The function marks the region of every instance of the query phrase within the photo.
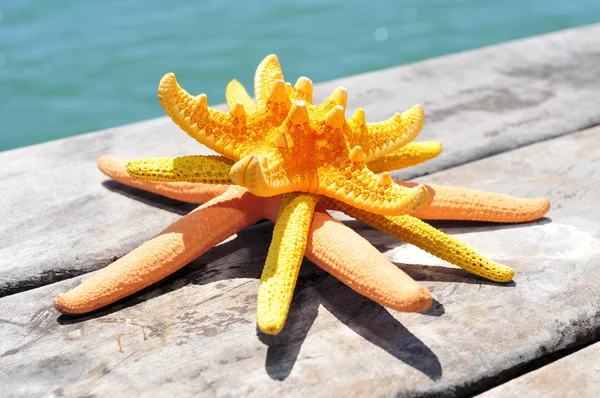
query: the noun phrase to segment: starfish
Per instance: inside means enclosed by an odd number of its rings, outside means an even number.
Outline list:
[[[235,162],[230,171],[231,181],[259,196],[270,196],[292,192],[307,192],[326,196],[374,213],[389,215],[407,214],[424,205],[428,201],[427,190],[422,186],[407,188],[377,177],[365,163],[388,154],[410,142],[421,131],[424,116],[421,106],[416,106],[383,122],[366,123],[364,111],[359,110],[347,123],[344,115],[348,92],[340,86],[320,107],[312,104],[312,81],[302,76],[288,94],[277,56],[269,55],[258,66],[255,76],[256,111],[250,114],[242,101],[235,102],[229,113],[207,107],[207,95],[192,96],[179,85],[173,73],[165,74],[159,85],[159,99],[168,116],[183,130],[200,143]]]
[[[329,235],[334,222],[322,208],[314,209],[320,197],[313,195],[285,195],[281,197],[263,198],[257,203],[257,197],[237,188],[181,182],[162,182],[136,181],[125,175],[125,165],[109,158],[100,158],[99,165],[104,172],[119,181],[179,199],[201,203],[220,194],[196,211],[210,213],[219,223],[207,223],[211,234],[198,226],[195,212],[185,217],[156,238],[107,268],[68,294],[57,297],[55,304],[59,310],[69,313],[86,312],[113,302],[157,281],[184,265],[221,240],[242,228],[248,220],[256,220],[244,212],[276,221],[276,225],[259,292],[258,325],[264,332],[276,334],[283,327],[304,249],[310,259],[362,294],[388,307],[403,311],[417,311],[427,307],[431,301],[429,293],[400,271],[394,273],[388,262],[363,258],[369,264],[380,262],[385,265],[370,267],[366,264],[349,264],[343,253],[348,254],[360,246],[362,253],[372,252],[364,240],[356,242],[357,235],[336,223],[338,235]],[[367,212],[356,205],[364,202],[354,200],[340,201],[326,198],[322,204],[342,211],[418,246],[479,275],[498,281],[509,281],[514,273],[511,269],[489,261],[460,242],[409,216],[388,216]],[[157,159],[133,162],[128,169],[132,175],[168,181],[185,181],[209,183],[231,183],[236,174],[231,169],[233,162],[221,157],[184,157],[173,159]],[[492,198],[505,207],[489,206],[494,212],[477,213],[480,218],[493,213],[499,222],[504,217],[516,221],[539,217],[545,213],[543,202],[503,197],[479,193],[469,202],[472,207],[490,203]],[[369,168],[379,171],[417,163],[438,154],[442,147],[437,143],[410,143],[395,153],[380,151],[370,157]],[[219,216],[223,200],[229,209],[235,201],[241,223],[229,227]],[[452,195],[443,195],[454,191],[441,187],[426,187],[438,203],[456,205]],[[238,89],[232,92],[241,99],[235,104],[246,102],[246,108],[253,109],[246,92]],[[391,186],[391,177],[384,171],[377,184]],[[389,286],[380,278],[389,278],[393,272],[399,285]],[[301,78],[295,87],[307,87],[307,78]],[[298,90],[309,103],[308,90]],[[295,92],[287,86],[286,94],[293,98]],[[164,258],[165,252],[182,254]],[[255,204],[253,211],[241,202]],[[179,239],[161,241],[175,234]],[[200,242],[195,241],[191,236],[203,236]],[[278,216],[274,211],[275,205],[281,206]],[[220,237],[209,240],[215,233]],[[436,208],[435,201],[429,209]],[[228,220],[233,215],[226,212]]]

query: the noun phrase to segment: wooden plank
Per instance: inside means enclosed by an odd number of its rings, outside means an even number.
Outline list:
[[[321,101],[340,83],[349,89],[349,113],[359,105],[365,108],[369,120],[381,120],[416,103],[423,103],[428,117],[421,139],[441,139],[444,143],[444,153],[437,159],[394,176],[406,178],[429,173],[554,136],[569,133],[600,122],[600,67],[600,25],[593,25],[410,65],[341,79],[316,86],[315,99]],[[108,182],[95,166],[96,157],[104,153],[126,157],[170,156],[205,153],[205,149],[182,132],[169,120],[162,118],[35,146],[0,153],[0,199],[0,296],[17,292],[98,269],[126,253],[161,230],[181,214],[190,210],[191,206],[124,189],[115,184]],[[140,200],[131,200],[121,192]]]
[[[0,396],[66,395],[131,396],[150,392],[154,395],[262,396],[266,395],[313,396],[460,395],[478,393],[508,378],[532,360],[564,348],[583,343],[600,330],[600,298],[596,292],[600,279],[600,171],[600,127],[580,133],[546,141],[431,175],[422,181],[468,186],[524,196],[548,196],[554,205],[547,218],[525,225],[502,225],[454,222],[437,224],[496,260],[516,268],[515,282],[504,286],[484,281],[384,234],[350,222],[392,260],[430,289],[437,303],[425,313],[407,314],[388,310],[360,296],[309,263],[304,265],[287,325],[280,336],[273,338],[257,333],[254,320],[258,279],[268,246],[270,227],[264,223],[244,231],[238,238],[217,247],[165,281],[96,314],[77,319],[60,316],[50,307],[54,295],[78,285],[81,276],[0,299],[0,335],[12,337],[0,341]]]
[[[597,343],[532,372],[497,387],[479,396],[482,398],[526,396],[531,398],[564,397],[592,397],[597,396],[600,389],[600,343]]]

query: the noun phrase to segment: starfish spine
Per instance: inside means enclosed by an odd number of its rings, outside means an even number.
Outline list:
[[[349,122],[355,124],[359,129],[363,126],[366,126],[366,118],[365,111],[361,108],[360,108],[355,111]]]
[[[349,160],[354,163],[359,163],[364,162],[365,156],[363,151],[361,147],[360,146],[356,146],[354,147],[353,147],[349,154]]]
[[[294,125],[302,125],[309,122],[309,118],[308,111],[306,104],[306,102],[301,100],[296,100],[292,106],[287,117],[286,121]]]
[[[272,138],[272,142],[275,147],[282,148],[286,148],[287,146],[287,141],[285,135],[282,131],[278,131]]]
[[[392,184],[393,183],[393,179],[392,178],[388,172],[383,172],[380,176],[378,180],[379,185],[383,186],[387,186]]]
[[[237,101],[233,106],[230,111],[231,116],[234,118],[245,118],[246,114],[246,112],[242,101]]]
[[[325,124],[333,129],[339,129],[343,127],[345,122],[345,110],[344,106],[340,105],[336,105],[326,114],[325,119]]]
[[[347,105],[347,89],[341,86],[336,88],[330,96],[321,104],[321,108],[326,111],[332,108],[337,105],[339,105],[346,109]]]
[[[297,100],[303,100],[307,102],[312,104],[313,96],[313,83],[309,78],[305,77],[300,77],[295,84],[292,91],[288,93],[291,97]]]
[[[278,105],[285,109],[285,108],[289,109],[291,102],[287,93],[284,80],[280,79],[275,79],[268,97],[266,103],[269,109],[269,105],[274,106]]]

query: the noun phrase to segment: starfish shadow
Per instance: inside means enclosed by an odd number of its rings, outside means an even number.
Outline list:
[[[533,225],[542,225],[552,222],[549,218],[544,217],[538,220],[525,223],[515,223],[511,224],[473,221],[449,220],[427,221],[430,225],[451,236],[459,236],[464,234],[485,232],[508,229],[521,228],[525,226],[530,227]],[[384,253],[395,248],[409,244],[384,232],[378,230],[357,220],[351,219],[352,220],[344,219],[342,222],[347,226],[355,231],[369,242],[380,251]],[[476,281],[482,278],[472,276]]]
[[[430,281],[454,283],[462,283],[482,285],[489,285],[501,287],[515,287],[516,283],[514,280],[503,283],[494,282],[470,273],[460,268],[454,268],[441,266],[414,264],[393,263],[396,265],[403,271],[417,281]]]
[[[439,317],[445,314],[445,309],[442,303],[441,303],[435,299],[432,299],[432,303],[429,309],[420,312],[420,314],[428,316]]]
[[[436,354],[397,320],[390,313],[386,308],[362,296],[331,276],[323,283],[319,287],[324,306],[340,321],[366,340],[379,347],[399,360],[428,376],[432,380],[439,380],[442,375],[442,367]]]
[[[169,198],[162,195],[140,189],[122,184],[113,180],[104,180],[101,184],[110,191],[121,194],[127,197],[158,209],[165,210],[183,216],[189,213],[201,204],[195,203],[191,203]],[[268,222],[268,220],[259,220],[257,224]]]
[[[552,222],[551,218],[545,217],[540,218],[540,219],[528,222],[518,223],[501,223],[461,220],[423,220],[432,226],[450,235],[472,233],[476,233],[518,228],[528,227],[547,224]],[[388,235],[359,221],[354,219],[341,221],[347,226],[357,231],[368,232],[377,232],[386,235]],[[400,243],[405,243],[401,241],[395,240]]]
[[[384,350],[391,355],[434,380],[440,379],[442,375],[441,363],[433,351],[409,331],[382,306],[355,292],[333,277],[317,268],[314,264],[306,260],[303,265],[303,270],[307,270],[309,274],[300,276],[286,325],[280,335],[272,336],[256,331],[260,341],[268,346],[265,368],[270,377],[276,380],[283,380],[288,377],[297,359],[302,343],[306,338],[318,312],[319,305],[323,305],[334,317],[364,339]],[[444,313],[443,305],[436,301],[429,310],[422,312],[423,315],[440,316]]]
[[[169,211],[180,215],[184,215],[195,209],[199,204],[184,202],[160,195],[122,184],[113,180],[106,180],[101,183],[104,187],[112,192],[118,193],[135,200],[156,208]]]
[[[274,380],[284,380],[288,377],[296,362],[301,348],[317,316],[320,302],[317,286],[329,275],[319,269],[306,259],[302,266],[285,326],[280,334],[275,336],[266,334],[257,328],[256,332],[259,340],[268,347],[265,363],[267,374]]]
[[[544,225],[553,222],[549,217],[543,217],[533,221],[518,223],[501,223],[460,220],[437,220],[425,221],[434,227],[441,230],[450,235],[457,234],[475,233],[509,229],[521,228]]]

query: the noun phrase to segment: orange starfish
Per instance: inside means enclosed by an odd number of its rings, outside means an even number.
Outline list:
[[[282,197],[259,198],[238,188],[226,186],[183,182],[158,182],[133,179],[126,172],[127,161],[104,156],[98,160],[98,165],[104,173],[118,182],[179,200],[195,203],[207,203],[183,218],[156,237],[104,269],[70,292],[56,297],[55,306],[59,311],[70,314],[86,313],[110,304],[158,281],[180,268],[235,232],[263,218],[276,222]],[[431,302],[430,292],[388,261],[371,245],[353,231],[328,215],[324,209],[318,207],[313,217],[305,254],[313,262],[361,294],[387,307],[401,311],[420,311],[428,308]],[[474,190],[465,190],[470,195],[466,201],[461,189],[441,186],[427,186],[433,193],[433,202],[421,212],[425,218],[518,222],[533,220],[542,216],[548,211],[548,202],[544,199],[524,199]],[[390,217],[382,216],[366,217],[364,212],[338,206],[339,209],[373,226],[434,254],[447,261],[468,268],[469,264],[490,264],[488,260],[459,241],[410,216]],[[264,326],[263,332],[277,334],[284,325],[280,322],[271,329]],[[459,250],[446,250],[449,246]],[[265,324],[269,324],[268,320],[260,320]]]
[[[67,314],[83,314],[105,306],[130,295],[166,277],[238,231],[265,218],[277,222],[283,196],[263,198],[255,196],[241,187],[203,184],[154,182],[137,180],[130,177],[125,170],[126,161],[104,156],[97,161],[100,169],[116,181],[182,200],[206,203],[182,218],[151,240],[97,273],[70,292],[57,295],[54,304],[58,310]],[[384,257],[380,252],[352,230],[333,218],[322,207],[317,207],[309,227],[306,257],[363,295],[387,307],[401,311],[420,311],[428,308],[431,303],[430,293]],[[347,257],[352,258],[353,267],[347,265]],[[284,251],[286,242],[282,240],[280,251]],[[266,330],[274,333],[283,328],[281,323],[279,330]]]

